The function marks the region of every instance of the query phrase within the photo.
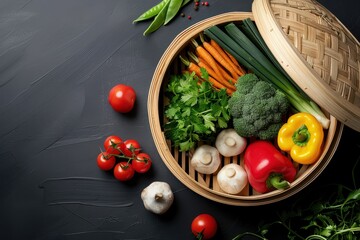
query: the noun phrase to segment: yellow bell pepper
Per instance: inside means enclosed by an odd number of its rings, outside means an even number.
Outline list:
[[[278,133],[278,139],[277,139],[279,148],[284,151],[289,152],[292,160],[301,164],[311,164],[317,161],[320,155],[321,151],[322,143],[324,138],[324,134],[322,126],[314,116],[308,113],[303,112],[299,112],[291,116],[288,120],[280,129]]]

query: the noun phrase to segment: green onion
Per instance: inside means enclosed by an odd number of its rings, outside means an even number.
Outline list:
[[[233,23],[228,24],[224,26],[225,32],[219,26],[213,26],[205,30],[204,33],[218,43],[223,48],[231,54],[245,67],[254,73],[260,78],[271,83],[278,89],[284,92],[292,105],[297,111],[310,113],[315,116],[324,128],[329,128],[330,121],[316,104],[297,87],[276,60],[268,48],[254,25],[249,24],[249,20],[245,20],[242,28],[247,30],[243,31]],[[248,38],[246,34],[250,36]]]

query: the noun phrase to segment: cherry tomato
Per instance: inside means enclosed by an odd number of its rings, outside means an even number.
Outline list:
[[[133,139],[129,139],[124,141],[124,148],[121,149],[124,155],[126,155],[128,157],[132,157],[140,153],[141,148],[140,144],[137,140]]]
[[[106,138],[104,142],[104,147],[107,153],[112,154],[119,155],[121,152],[121,147],[119,145],[123,142],[121,138],[117,136],[113,135],[111,135]]]
[[[136,155],[136,156],[132,161],[132,166],[135,171],[139,173],[143,173],[147,172],[150,168],[152,164],[152,163],[151,159],[149,155],[145,153],[140,153]]]
[[[117,164],[116,164],[114,168],[114,176],[117,180],[122,181],[127,181],[133,178],[134,174],[135,174],[134,170],[131,165],[126,162],[121,162]]]
[[[110,155],[110,154],[106,152],[102,152],[98,155],[97,160],[97,164],[100,169],[106,171],[113,169],[113,168],[115,165],[116,161],[115,157]]]
[[[109,91],[108,100],[113,109],[118,112],[125,113],[130,112],[133,108],[135,103],[136,97],[136,93],[134,89],[130,86],[122,84],[117,84],[119,85],[116,85]]]
[[[199,215],[193,219],[191,226],[192,233],[198,238],[196,239],[210,239],[214,237],[217,231],[217,223],[214,217],[208,214],[201,214]]]

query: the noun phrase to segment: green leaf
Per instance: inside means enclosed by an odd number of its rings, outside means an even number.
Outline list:
[[[201,133],[203,133],[207,131],[207,127],[205,125],[201,124],[194,123],[194,132]]]
[[[181,115],[182,117],[186,117],[190,116],[191,112],[191,108],[189,107],[185,107],[187,108],[183,108],[183,111]]]
[[[183,94],[181,98],[181,101],[184,102],[185,105],[190,106],[194,106],[197,102],[197,96],[190,92]]]
[[[220,128],[227,128],[228,126],[228,121],[227,121],[223,118],[218,118],[218,124]]]
[[[207,114],[203,116],[204,122],[204,126],[205,126],[215,132],[215,124],[212,122],[217,119],[214,117],[209,113],[210,114]]]

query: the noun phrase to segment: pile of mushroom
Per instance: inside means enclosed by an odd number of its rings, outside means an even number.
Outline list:
[[[155,181],[145,188],[141,193],[141,199],[143,200],[144,208],[156,214],[162,214],[166,212],[171,206],[173,202],[174,198],[174,197],[173,193],[169,184],[165,182]]]
[[[202,145],[196,148],[194,153],[190,161],[192,167],[198,172],[204,174],[216,174],[221,165],[221,156],[228,157],[236,156],[242,153],[245,149],[247,145],[247,139],[238,135],[235,129],[229,128],[221,131],[218,135],[215,142],[215,146],[206,145]],[[237,194],[241,192],[248,183],[248,179],[247,174],[244,168],[238,164],[232,163],[224,166],[220,169],[216,176],[218,184],[223,191],[230,194]]]

